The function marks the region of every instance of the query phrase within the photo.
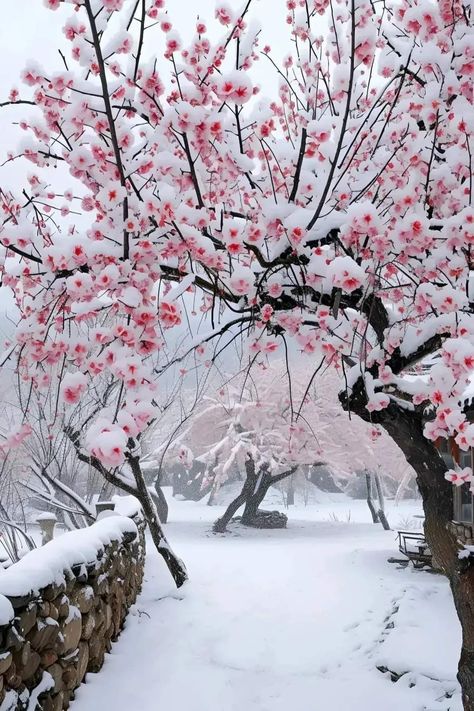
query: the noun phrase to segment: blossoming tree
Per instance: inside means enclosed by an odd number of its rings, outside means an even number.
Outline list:
[[[32,102],[36,111],[21,123],[28,136],[19,153],[35,165],[27,186],[16,193],[2,192],[3,283],[13,287],[23,318],[17,333],[20,374],[37,388],[50,363],[61,364],[61,397],[72,404],[101,372],[117,380],[114,405],[96,417],[77,443],[99,466],[113,469],[127,461],[139,479],[137,439],[153,415],[154,370],[149,356],[160,348],[160,329],[177,327],[183,319],[181,293],[209,316],[208,338],[250,331],[254,349],[262,354],[277,348],[291,335],[306,352],[320,352],[348,376],[343,406],[387,429],[416,471],[426,513],[426,533],[438,565],[448,574],[463,629],[463,650],[459,670],[466,709],[474,709],[474,616],[468,599],[474,590],[474,569],[458,561],[458,544],[445,527],[451,517],[451,486],[433,441],[453,433],[464,448],[474,443],[474,426],[467,422],[458,400],[474,361],[474,329],[469,284],[474,227],[472,198],[473,34],[472,3],[467,0],[286,0],[293,53],[280,65],[250,18],[252,0],[238,10],[220,3],[216,15],[223,35],[215,42],[200,19],[190,45],[185,48],[166,14],[165,0],[75,0],[63,31],[71,46],[55,71],[30,65],[22,76],[32,95],[13,89],[8,102]],[[257,58],[273,67],[281,82],[275,97],[262,99],[251,75]],[[426,379],[405,375],[434,351],[441,356]],[[71,177],[71,190],[57,183],[53,167],[64,164]],[[90,340],[81,339],[80,323],[96,319],[101,322]],[[46,0],[46,6],[63,13],[62,0]],[[432,408],[430,423],[422,421],[427,402]]]
[[[247,368],[219,383],[214,383],[193,411],[183,430],[167,450],[165,465],[175,460],[189,469],[197,461],[204,467],[199,480],[203,491],[211,490],[211,501],[222,485],[238,473],[243,477],[242,490],[215,525],[215,530],[222,532],[240,507],[244,507],[242,523],[254,526],[266,525],[265,517],[260,515],[259,508],[269,488],[294,474],[297,469],[323,465],[330,466],[336,479],[346,480],[357,472],[379,467],[398,483],[408,468],[402,453],[387,434],[374,428],[359,418],[349,422],[337,401],[337,394],[343,386],[342,378],[332,369],[316,377],[308,388],[307,366],[311,359],[299,356],[288,374],[285,364],[278,360],[256,366],[249,372]],[[162,447],[149,454],[151,460],[160,459]]]

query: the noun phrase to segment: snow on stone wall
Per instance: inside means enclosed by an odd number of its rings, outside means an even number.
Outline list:
[[[5,571],[0,571],[0,711],[34,710],[39,707],[44,711],[61,711],[68,708],[76,690],[88,672],[97,672],[102,666],[105,654],[119,635],[129,608],[134,603],[142,583],[144,567],[144,523],[138,515],[133,519],[124,516],[112,515],[98,521],[88,528],[68,533],[29,553],[20,561]]]

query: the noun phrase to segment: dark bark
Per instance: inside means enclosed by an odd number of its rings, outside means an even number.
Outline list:
[[[456,608],[462,627],[462,647],[460,660],[458,666],[458,679],[461,685],[464,711],[474,711],[474,569],[471,564],[465,572],[454,575],[450,581]]]
[[[404,453],[408,463],[411,464],[416,473],[418,487],[422,496],[425,519],[425,534],[433,556],[434,565],[450,577],[457,567],[457,543],[446,527],[453,517],[453,501],[452,486],[445,478],[447,467],[434,444],[425,438],[423,431],[423,422],[420,414],[404,410],[398,406],[390,405],[388,415],[381,424]]]
[[[214,532],[225,532],[226,528],[228,524],[241,506],[245,506],[241,521],[245,525],[251,525],[268,490],[271,485],[291,475],[296,471],[296,466],[276,476],[272,476],[268,473],[268,469],[264,466],[260,468],[259,472],[256,472],[254,461],[249,457],[246,462],[246,478],[240,493],[229,505],[222,517],[217,520],[213,527]]]
[[[229,505],[225,512],[221,518],[217,519],[213,526],[213,531],[217,533],[222,533],[226,531],[226,527],[242,505],[246,502],[246,494],[244,493],[245,483],[242,491]]]
[[[154,544],[158,552],[164,560],[178,588],[182,586],[188,577],[185,565],[176,555],[168,543],[160,522],[155,505],[145,482],[138,457],[129,457],[129,462],[136,484],[136,496],[141,504],[146,521]]]
[[[474,568],[469,561],[460,561],[458,557],[459,545],[448,525],[453,519],[453,495],[452,486],[445,478],[447,466],[434,444],[424,437],[422,414],[415,410],[406,409],[392,402],[387,409],[379,413],[372,413],[373,417],[387,432],[404,453],[407,461],[416,472],[417,482],[422,498],[425,517],[425,536],[433,557],[433,566],[445,574],[449,580],[456,609],[462,627],[462,648],[458,668],[458,678],[462,691],[464,711],[474,711]],[[369,420],[369,414],[365,407],[365,398],[362,387],[356,384],[350,401],[342,394],[341,399],[343,406],[364,419]]]
[[[180,495],[187,500],[198,501],[208,494],[211,488],[209,485],[202,486],[203,478],[205,471],[205,466],[198,462],[194,461],[190,469],[187,469],[181,465],[173,465],[168,468],[168,472],[171,478],[173,489],[173,496]]]
[[[374,477],[375,481],[377,494],[379,503],[379,507],[377,513],[379,519],[385,531],[386,530],[391,530],[385,513],[385,509],[384,498],[379,475],[376,473]]]
[[[385,513],[382,509],[378,509],[377,513],[379,520],[382,525],[384,529],[388,531],[391,530],[388,520]]]
[[[237,512],[245,503],[249,494],[251,484],[250,484],[248,476],[247,476],[242,487],[242,490],[238,496],[229,504],[224,513],[214,524],[213,529],[214,533],[224,533],[228,525]]]
[[[240,494],[230,503],[222,517],[215,521],[213,528],[214,532],[222,533],[226,531],[226,527],[241,506],[245,504],[255,487],[256,481],[256,475],[254,461],[250,458],[248,458],[245,465],[246,473],[246,477]]]
[[[261,471],[259,474],[259,481],[256,482],[256,487],[250,494],[247,499],[242,517],[242,522],[245,526],[254,519],[261,504],[272,482],[272,477],[265,471]]]
[[[168,522],[169,508],[166,498],[162,489],[158,481],[156,481],[154,487],[156,494],[154,503],[157,509],[158,516],[162,524],[166,524]]]
[[[295,472],[297,467],[293,467],[275,476],[270,475],[267,467],[263,465],[255,479],[255,483],[252,491],[247,501],[242,518],[243,525],[251,525],[258,513],[259,507],[266,495],[270,486],[290,476]]]
[[[378,523],[379,520],[376,509],[373,502],[372,495],[372,478],[370,472],[366,472],[365,477],[366,475],[367,495],[367,502],[372,518],[374,524]]]
[[[342,493],[342,489],[336,484],[329,469],[325,465],[315,464],[310,467],[309,471],[308,480],[319,489],[324,492],[333,493]]]

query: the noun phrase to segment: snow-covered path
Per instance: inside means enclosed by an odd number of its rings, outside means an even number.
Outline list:
[[[399,569],[385,561],[395,550],[394,534],[368,524],[316,521],[305,511],[306,520],[292,520],[287,531],[266,532],[238,530],[224,537],[210,534],[210,523],[217,511],[184,502],[177,506],[168,529],[170,539],[188,564],[191,581],[183,593],[173,590],[161,563],[153,552],[149,557],[145,587],[120,639],[99,675],[91,675],[79,691],[72,711],[244,711],[379,711],[449,711],[460,709],[454,676],[459,632],[445,581],[437,576]],[[384,665],[397,673],[412,671],[394,683],[376,667]]]

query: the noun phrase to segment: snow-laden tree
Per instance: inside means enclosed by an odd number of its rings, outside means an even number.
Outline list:
[[[241,493],[229,506],[223,517],[216,522],[215,530],[224,530],[231,517],[244,505],[243,523],[258,524],[258,508],[270,487],[292,475],[298,467],[330,465],[336,480],[346,479],[359,470],[381,470],[397,481],[408,468],[400,450],[386,434],[357,418],[351,423],[337,404],[337,395],[343,384],[334,369],[316,377],[308,387],[307,371],[308,359],[300,355],[296,360],[289,379],[285,364],[280,361],[271,362],[227,379],[216,388],[209,390],[191,414],[187,426],[168,450],[167,462],[176,460],[189,467],[196,460],[204,466],[200,482],[204,490],[212,486],[212,497],[228,479],[240,472],[244,480]]]
[[[266,352],[293,336],[306,352],[323,352],[329,362],[345,368],[347,379],[344,406],[388,430],[416,471],[426,513],[426,532],[436,563],[448,574],[464,633],[459,673],[466,709],[474,709],[474,614],[470,604],[474,583],[470,565],[460,568],[457,542],[445,527],[451,517],[451,486],[433,440],[453,433],[464,448],[474,443],[474,427],[468,423],[458,401],[474,362],[474,328],[469,286],[474,225],[472,199],[473,13],[471,0],[287,0],[292,52],[280,65],[251,16],[252,0],[239,11],[220,3],[215,14],[224,31],[215,42],[203,19],[197,20],[195,36],[186,48],[166,15],[165,0],[76,0],[63,28],[70,45],[57,67],[43,69],[31,63],[22,75],[31,95],[13,89],[9,101],[35,105],[21,124],[28,134],[18,153],[34,165],[27,187],[2,192],[4,265],[3,282],[14,289],[23,318],[16,337],[22,376],[37,384],[51,363],[68,364],[61,391],[70,402],[76,401],[101,371],[118,381],[114,406],[100,413],[81,438],[80,446],[105,467],[138,466],[137,437],[153,416],[154,369],[147,357],[160,348],[160,329],[177,327],[184,319],[183,303],[207,313],[210,329],[203,339],[251,331],[255,349]],[[272,64],[281,82],[275,95],[266,99],[251,78],[256,59]],[[441,355],[427,380],[407,379],[404,375],[434,351]],[[87,342],[82,338],[80,324],[101,314],[102,324]],[[69,3],[47,0],[45,5],[65,16]],[[433,419],[426,428],[423,418],[426,402],[433,406]],[[123,429],[118,415],[133,424],[131,437]],[[68,170],[72,188],[63,187]]]
[[[262,373],[256,374],[258,383],[246,374],[239,380],[235,379],[220,388],[218,392],[205,397],[201,407],[192,418],[191,425],[183,442],[179,443],[176,453],[177,458],[190,463],[194,462],[194,453],[185,443],[196,444],[200,442],[197,460],[205,466],[201,483],[204,488],[211,484],[214,495],[235,469],[244,474],[244,483],[240,495],[231,502],[223,516],[215,523],[214,530],[220,532],[224,531],[229,521],[241,506],[245,506],[242,518],[243,524],[258,525],[261,518],[258,508],[270,486],[294,473],[299,465],[316,463],[321,457],[318,443],[319,423],[314,417],[309,425],[307,421],[295,422],[286,380],[278,371],[268,371],[265,378]]]

